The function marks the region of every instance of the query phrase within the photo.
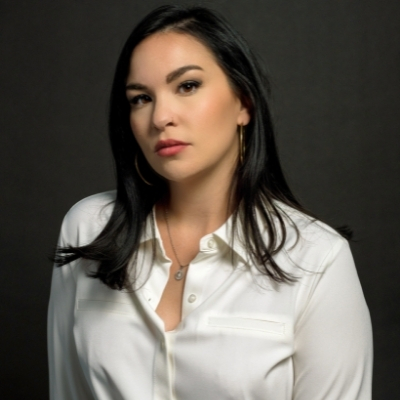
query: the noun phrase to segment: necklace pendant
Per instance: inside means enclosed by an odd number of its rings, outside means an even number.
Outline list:
[[[184,274],[183,273],[182,269],[180,269],[180,270],[176,272],[174,276],[177,281],[178,279],[178,281],[182,279]]]

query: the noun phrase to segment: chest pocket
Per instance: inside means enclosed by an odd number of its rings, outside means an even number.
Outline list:
[[[286,332],[286,328],[285,323],[268,320],[264,319],[243,317],[235,316],[209,316],[207,321],[207,325],[211,327],[231,329],[232,330],[246,330],[262,332],[268,333],[281,336],[284,336]]]

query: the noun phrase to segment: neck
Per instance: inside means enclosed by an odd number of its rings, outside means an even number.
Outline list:
[[[201,235],[213,232],[225,222],[233,211],[234,204],[231,200],[230,186],[233,173],[223,179],[220,176],[216,177],[207,177],[207,179],[192,179],[186,182],[170,182],[169,189],[169,198],[163,206],[168,208],[169,219],[176,225],[185,226],[195,226]],[[162,215],[159,211],[157,215]]]

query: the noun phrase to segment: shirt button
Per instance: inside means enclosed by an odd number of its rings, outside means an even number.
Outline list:
[[[192,294],[188,297],[188,302],[191,303],[195,302],[197,298],[196,295]]]
[[[216,247],[216,243],[214,239],[209,239],[207,243],[208,247],[211,249],[215,249]]]

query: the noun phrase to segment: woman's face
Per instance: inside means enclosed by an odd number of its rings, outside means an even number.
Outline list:
[[[127,97],[131,107],[130,114],[130,127],[147,161],[156,172],[171,181],[180,182],[201,177],[214,176],[224,178],[232,175],[238,159],[239,143],[237,131],[237,125],[247,125],[250,119],[248,112],[232,89],[225,74],[215,60],[211,52],[195,38],[189,35],[170,32],[154,34],[143,41],[136,47],[132,54],[127,82]]]

